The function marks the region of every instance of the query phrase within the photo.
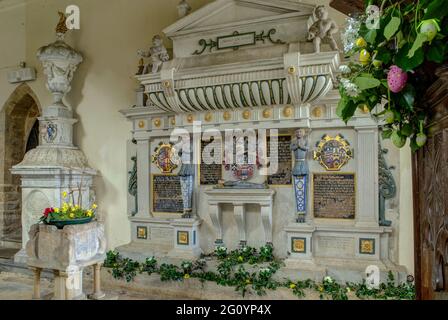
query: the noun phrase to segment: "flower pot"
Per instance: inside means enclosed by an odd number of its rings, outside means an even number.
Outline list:
[[[49,222],[43,222],[48,225],[53,225],[57,227],[59,229],[63,229],[65,226],[70,225],[77,225],[89,223],[94,219],[91,217],[87,217],[89,218],[84,218],[68,220],[52,220]]]

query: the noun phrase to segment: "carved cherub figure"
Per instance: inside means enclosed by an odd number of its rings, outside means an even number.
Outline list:
[[[181,0],[181,1],[177,7],[178,11],[179,18],[182,18],[188,15],[192,9],[191,7],[186,0]]]
[[[334,35],[340,30],[334,20],[328,18],[328,12],[325,6],[321,5],[315,8],[313,15],[313,23],[309,25],[308,32],[308,40],[314,42],[314,48],[316,53],[321,53],[321,45],[322,41],[328,41],[332,49],[332,50],[339,51]]]
[[[151,58],[151,63],[146,65],[143,71],[143,75],[149,73],[149,65],[152,65],[151,73],[155,73],[159,72],[163,63],[169,60],[170,58],[167,50],[163,44],[162,38],[158,34],[152,38],[152,46],[148,52],[141,50],[138,51],[138,55],[143,58]]]

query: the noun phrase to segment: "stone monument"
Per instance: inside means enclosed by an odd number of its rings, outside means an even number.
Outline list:
[[[180,248],[196,246],[194,252],[212,253],[218,245],[232,249],[247,246],[258,247],[271,244],[277,257],[285,260],[287,270],[316,279],[329,274],[341,281],[362,281],[367,266],[378,265],[384,278],[388,271],[401,272],[396,258],[389,254],[399,249],[390,238],[399,228],[395,221],[390,226],[379,224],[379,122],[360,108],[346,125],[336,114],[340,96],[334,86],[339,72],[340,56],[335,40],[338,28],[325,8],[288,0],[251,0],[249,6],[246,0],[216,0],[177,21],[162,32],[173,41],[173,57],[151,73],[136,75],[141,88],[137,105],[120,112],[134,125],[130,136],[137,141],[138,213],[130,218],[132,242],[117,249],[121,254],[142,260],[150,255],[182,259]],[[191,176],[173,165],[170,153],[170,136],[180,129],[197,137],[192,147],[194,155],[201,155],[193,182],[193,197],[183,202],[183,195],[189,195]],[[260,140],[265,141],[267,157],[274,157],[273,151],[277,152],[278,172],[263,173],[266,166],[276,162],[259,159],[245,164],[226,160],[231,153],[226,142],[236,137],[247,138],[252,130],[260,152]],[[182,219],[186,202],[190,208],[190,199],[196,217],[201,224],[189,224],[187,219]],[[214,152],[204,155],[212,143]],[[204,158],[217,158],[211,163]]]
[[[73,126],[77,121],[73,116],[73,112],[71,108],[65,105],[63,99],[65,95],[71,91],[71,83],[78,66],[83,60],[82,55],[64,42],[64,35],[68,30],[65,24],[66,17],[63,13],[59,13],[60,19],[56,29],[56,41],[39,49],[37,55],[42,64],[47,80],[46,84],[48,89],[53,96],[53,103],[49,106],[44,107],[39,122],[40,129],[39,146],[26,154],[24,160],[12,168],[11,173],[22,176],[22,250],[16,254],[15,261],[19,263],[26,263],[26,257],[25,246],[28,240],[28,233],[32,225],[36,223],[46,207],[61,207],[63,202],[62,193],[71,190],[77,190],[76,193],[82,192],[83,203],[78,204],[83,207],[90,207],[93,200],[93,177],[97,174],[96,170],[90,168],[84,153],[73,144]],[[77,194],[73,197],[78,198]]]

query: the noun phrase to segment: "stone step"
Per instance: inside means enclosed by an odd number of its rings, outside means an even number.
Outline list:
[[[8,235],[4,237],[0,240],[0,246],[2,247],[14,249],[21,249],[22,247],[21,234],[22,233],[18,234],[17,235],[18,238],[13,238]]]

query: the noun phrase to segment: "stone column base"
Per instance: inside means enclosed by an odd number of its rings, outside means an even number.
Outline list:
[[[200,257],[202,253],[199,243],[199,234],[198,229],[202,222],[202,220],[192,219],[180,219],[171,221],[171,225],[174,229],[174,249],[169,252],[167,256],[174,257],[183,257],[191,259],[196,259]]]

